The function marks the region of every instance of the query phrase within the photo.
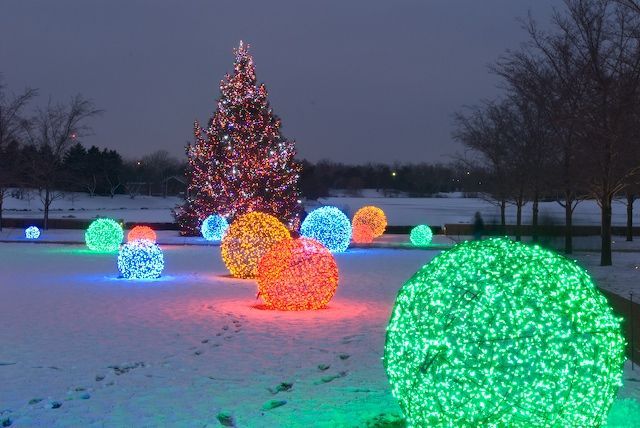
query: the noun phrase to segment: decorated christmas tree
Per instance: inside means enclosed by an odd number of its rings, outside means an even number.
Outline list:
[[[231,222],[236,216],[252,211],[260,211],[275,216],[291,229],[298,227],[301,210],[297,185],[301,168],[294,160],[295,152],[294,142],[288,140],[280,133],[281,121],[273,113],[269,105],[267,90],[263,84],[257,84],[253,59],[248,50],[248,46],[240,42],[239,48],[234,51],[236,56],[233,74],[227,74],[220,85],[221,95],[217,103],[217,109],[205,130],[196,120],[194,127],[195,142],[187,146],[188,165],[187,169],[188,189],[185,204],[176,209],[175,216],[183,234],[198,235],[200,223],[209,215],[220,214]]]

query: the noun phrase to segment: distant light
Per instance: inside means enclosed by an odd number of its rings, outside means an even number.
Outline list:
[[[391,175],[392,175],[394,178],[397,174],[394,170]]]

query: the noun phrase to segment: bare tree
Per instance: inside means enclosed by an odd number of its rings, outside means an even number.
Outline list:
[[[48,228],[49,212],[52,203],[63,196],[62,192],[59,190],[65,177],[65,171],[63,167],[64,156],[72,143],[89,134],[92,129],[86,124],[86,120],[97,115],[102,111],[96,109],[91,101],[77,95],[67,104],[54,103],[50,100],[46,108],[38,109],[36,114],[27,130],[30,142],[37,148],[37,155],[30,159],[31,178],[40,195],[44,210],[43,228]]]
[[[23,132],[25,119],[23,118],[22,113],[27,104],[36,96],[37,90],[27,88],[21,93],[17,95],[7,93],[5,86],[0,79],[0,230],[2,230],[2,219],[4,200],[10,188],[19,184],[20,175],[17,167],[19,154],[18,145],[24,136]]]
[[[566,34],[546,33],[540,31],[531,16],[524,24],[531,39],[521,50],[509,52],[500,59],[492,69],[505,80],[507,88],[512,96],[535,106],[537,129],[546,144],[541,144],[537,153],[548,166],[543,172],[545,178],[544,189],[558,196],[556,200],[565,210],[565,252],[569,254],[573,252],[573,213],[578,203],[585,198],[584,169],[580,167],[581,145],[579,134],[584,120],[581,108],[587,87],[585,75],[586,67],[578,52],[571,45]],[[537,216],[534,201],[534,223]]]
[[[465,155],[460,161],[469,168],[476,170],[484,176],[484,188],[488,190],[483,193],[483,199],[493,202],[500,208],[501,226],[506,226],[506,209],[507,201],[513,197],[513,181],[511,180],[512,164],[510,157],[512,153],[508,145],[506,123],[501,117],[503,110],[497,102],[486,102],[481,105],[468,108],[466,112],[456,113],[454,117],[455,129],[452,136],[471,151],[471,155]]]
[[[574,50],[580,53],[582,60],[588,66],[585,73],[588,78],[584,112],[586,117],[585,123],[581,130],[586,151],[590,155],[584,157],[584,165],[591,174],[589,189],[601,208],[601,266],[612,265],[611,234],[612,200],[630,182],[640,169],[637,160],[630,161],[630,148],[637,142],[633,140],[632,119],[637,108],[640,85],[640,23],[636,12],[614,0],[565,0],[569,13],[565,16],[558,14],[555,18],[555,25],[561,34],[565,35]]]

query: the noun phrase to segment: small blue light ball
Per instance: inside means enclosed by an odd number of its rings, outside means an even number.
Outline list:
[[[164,267],[164,257],[161,248],[155,243],[151,241],[142,239],[126,243],[120,249],[117,262],[119,270],[124,278],[129,279],[154,279],[159,278],[163,271]]]
[[[24,231],[26,240],[27,239],[34,240],[39,238],[41,233],[38,227],[34,226],[29,226]]]
[[[205,219],[202,223],[201,228],[201,233],[204,238],[209,241],[221,241],[228,229],[229,225],[226,219],[220,215],[211,215]]]
[[[338,253],[346,251],[350,243],[352,230],[349,218],[341,211],[337,208],[332,206],[324,206],[312,211],[305,219],[301,226],[300,232],[301,236],[311,238],[320,242],[333,253]]]
[[[430,245],[433,237],[433,233],[429,226],[425,225],[418,225],[413,228],[410,233],[410,239],[411,243],[415,246],[426,246]]]

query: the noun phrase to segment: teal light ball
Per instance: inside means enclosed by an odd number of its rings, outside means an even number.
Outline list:
[[[418,225],[413,228],[410,233],[410,239],[411,243],[415,246],[427,246],[431,244],[433,236],[433,233],[430,227],[426,225]]]
[[[85,242],[89,249],[99,252],[113,252],[117,251],[124,238],[124,234],[122,226],[114,220],[107,218],[99,218],[91,223],[85,233]]]

